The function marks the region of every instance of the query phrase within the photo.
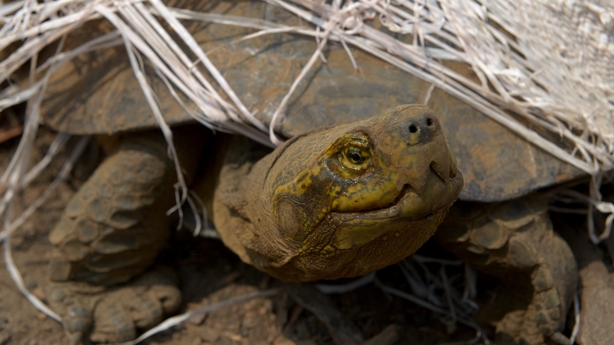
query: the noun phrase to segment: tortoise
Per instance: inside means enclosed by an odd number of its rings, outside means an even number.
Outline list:
[[[357,276],[390,265],[408,256],[433,235],[444,246],[479,269],[516,283],[526,291],[524,308],[510,311],[497,323],[497,335],[504,342],[539,344],[551,339],[564,342],[561,333],[576,285],[577,276],[575,258],[566,243],[554,232],[547,211],[547,202],[532,191],[580,177],[582,173],[530,144],[472,108],[436,89],[427,105],[392,105],[421,103],[430,85],[359,51],[352,50],[361,70],[353,71],[341,47],[333,45],[326,51],[327,63],[315,67],[288,107],[286,119],[275,128],[288,141],[273,151],[237,137],[229,144],[220,143],[214,155],[207,157],[206,186],[215,186],[215,193],[203,196],[212,205],[213,221],[225,244],[246,262],[283,281],[301,282]],[[67,205],[62,218],[49,235],[53,248],[50,266],[49,302],[62,315],[66,332],[75,344],[86,337],[95,342],[120,342],[134,338],[136,330],[151,327],[179,305],[181,297],[168,273],[142,273],[151,265],[169,235],[171,220],[165,212],[175,204],[174,191],[175,171],[160,132],[151,129],[156,125],[121,47],[80,56],[55,73],[44,106],[44,122],[53,129],[78,134],[97,134],[109,155]],[[277,104],[301,69],[300,61],[312,54],[314,46],[308,39],[287,34],[266,36],[242,42],[220,45],[244,34],[245,29],[212,25],[193,25],[194,37],[206,48],[216,47],[211,59],[250,109],[256,109],[262,122],[268,123]],[[191,118],[153,74],[149,75],[166,121],[174,126],[174,140],[188,182],[197,179],[198,166],[207,155],[203,148],[206,128],[190,123]],[[261,3],[223,2],[209,4],[209,11],[289,22],[293,20],[276,8]],[[69,45],[91,38],[91,32],[109,30],[106,23],[94,22],[67,41]]]

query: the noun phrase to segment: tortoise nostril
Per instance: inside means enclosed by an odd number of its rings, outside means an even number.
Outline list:
[[[429,125],[429,127],[433,125],[434,123],[433,119],[429,117],[429,118],[426,119],[426,123],[428,127]]]
[[[409,132],[412,133],[417,133],[418,131],[419,130],[417,125],[412,123],[409,127]]]

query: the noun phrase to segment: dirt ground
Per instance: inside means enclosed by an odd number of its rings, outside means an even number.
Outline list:
[[[216,344],[264,344],[289,345],[334,344],[331,334],[323,323],[312,314],[296,304],[283,291],[270,298],[258,298],[226,307],[204,316],[196,317],[146,340],[142,344],[180,344],[193,345]],[[248,293],[281,286],[279,282],[243,263],[217,240],[194,237],[185,230],[175,233],[159,259],[160,263],[173,266],[178,275],[183,296],[182,313]],[[475,330],[460,324],[445,324],[442,316],[398,297],[386,293],[371,282],[353,291],[330,297],[342,312],[359,328],[366,340],[378,335],[384,338],[396,333],[398,339],[393,344],[465,344],[476,336]],[[28,289],[45,301],[43,289],[47,281],[47,267],[51,249],[47,237],[70,197],[88,177],[103,157],[95,143],[90,145],[66,182],[62,183],[54,194],[12,237],[13,256]],[[3,256],[0,260],[0,345],[26,345],[65,344],[66,340],[61,325],[35,309],[19,291],[9,275]],[[29,205],[52,181],[66,156],[65,152],[23,193],[20,208]],[[411,291],[399,266],[391,266],[377,273],[377,279],[384,284],[406,292]],[[42,158],[54,136],[51,132],[42,129],[34,153],[34,162]],[[18,143],[17,137],[0,144],[0,167],[6,167]],[[481,276],[478,280],[479,297],[483,300],[491,299],[493,292],[489,289],[497,283]],[[434,244],[429,244],[421,253],[431,255]],[[484,329],[490,340],[494,338],[492,328]]]

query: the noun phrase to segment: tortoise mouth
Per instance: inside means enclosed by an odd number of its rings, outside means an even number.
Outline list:
[[[369,220],[386,220],[400,217],[404,208],[413,202],[415,203],[420,197],[413,187],[408,184],[404,184],[401,191],[391,203],[385,205],[374,209],[355,212],[341,212],[339,213],[344,221]]]
[[[405,204],[407,198],[418,197],[418,194],[415,190],[410,184],[406,183],[398,194],[393,201],[385,205],[372,209],[355,212],[342,212],[342,214],[346,215],[351,217],[361,215],[361,216],[373,219],[383,219],[392,218],[400,214],[403,204]]]
[[[447,178],[433,169],[429,175],[424,193],[419,194],[411,184],[405,183],[396,197],[392,202],[377,208],[367,210],[347,212],[335,212],[344,222],[389,220],[396,219],[416,220],[425,218],[440,211],[444,208],[450,207],[451,203],[455,201],[463,186],[461,174],[451,174]]]

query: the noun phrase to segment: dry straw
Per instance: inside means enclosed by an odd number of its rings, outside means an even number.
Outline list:
[[[273,147],[281,142],[272,131],[258,121],[235,93],[180,21],[184,19],[214,22],[254,28],[257,32],[251,36],[288,32],[314,37],[319,44],[311,59],[275,112],[273,124],[283,116],[286,103],[293,91],[330,41],[341,42],[348,52],[349,61],[356,65],[347,46],[353,46],[368,52],[401,69],[420,77],[474,107],[532,143],[593,176],[593,187],[589,197],[573,196],[587,203],[590,215],[593,207],[610,214],[605,233],[598,237],[591,224],[591,239],[597,242],[610,232],[613,208],[603,203],[597,187],[614,165],[614,25],[614,6],[603,0],[359,0],[350,1],[264,0],[295,14],[308,24],[300,27],[291,27],[253,18],[242,18],[170,8],[158,0],[68,0],[52,1],[22,0],[0,5],[0,52],[18,41],[19,47],[9,55],[0,53],[0,80],[9,86],[0,91],[0,111],[18,103],[28,102],[24,132],[16,154],[0,180],[6,190],[0,202],[0,215],[5,217],[1,238],[5,239],[14,227],[6,218],[6,212],[18,193],[46,163],[37,165],[30,175],[24,173],[31,164],[30,155],[40,121],[40,105],[49,75],[65,62],[80,53],[124,44],[128,53],[137,79],[169,144],[171,155],[176,160],[172,144],[172,133],[162,117],[154,95],[142,73],[142,59],[149,60],[174,95],[182,93],[198,110],[186,109],[201,123],[215,128],[242,134]],[[37,65],[37,54],[50,43],[58,40],[87,21],[104,17],[118,29],[70,51],[61,52],[41,65]],[[22,89],[6,83],[16,70],[29,63],[31,74],[29,87]],[[461,61],[471,67],[478,81],[470,80],[439,62],[445,60]],[[404,43],[368,24],[377,19],[391,32],[413,36],[412,44]],[[177,167],[179,203],[190,198],[181,173]],[[559,145],[533,131],[532,127],[539,127],[558,136],[566,145]],[[163,27],[170,27],[182,42],[176,43]],[[58,145],[65,142],[65,134],[59,134]],[[214,84],[225,93],[226,99],[217,92]],[[191,54],[197,57],[196,62],[187,58]],[[50,150],[50,158],[58,151]]]

